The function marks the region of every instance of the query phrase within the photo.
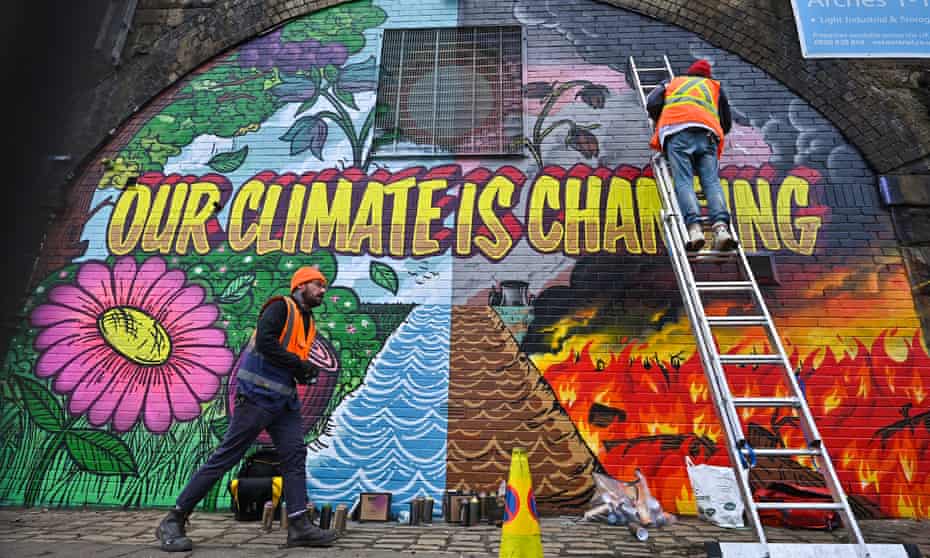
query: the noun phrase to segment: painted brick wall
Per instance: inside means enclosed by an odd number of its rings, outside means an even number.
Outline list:
[[[361,491],[392,491],[398,508],[418,493],[439,499],[445,488],[491,490],[505,477],[513,447],[527,447],[541,510],[581,511],[593,493],[592,473],[598,469],[628,480],[639,467],[667,510],[694,513],[683,458],[723,465],[726,453],[658,228],[658,201],[650,169],[647,123],[626,75],[629,55],[649,65],[666,53],[677,71],[705,57],[725,86],[736,116],[720,172],[740,236],[749,251],[773,254],[779,282],[765,287],[766,296],[843,480],[863,515],[930,516],[930,488],[926,484],[928,357],[889,216],[874,192],[875,177],[859,153],[818,111],[764,71],[681,28],[592,0],[559,3],[431,0],[417,4],[382,0],[341,3],[246,41],[185,76],[122,126],[81,176],[39,264],[39,280],[4,367],[0,431],[0,503],[167,506],[226,430],[237,361],[264,300],[285,290],[291,273],[300,265],[318,265],[333,283],[316,313],[319,355],[332,355],[336,363],[315,387],[301,389],[312,499],[348,503]],[[526,156],[509,158],[436,156],[400,159],[371,157],[366,121],[373,112],[381,31],[388,28],[518,24],[526,29]],[[804,445],[789,416],[756,410],[743,415],[753,446]],[[733,370],[735,393],[761,395],[784,389],[774,367]],[[756,468],[754,480],[819,481],[808,463],[773,459]],[[717,339],[724,352],[768,352],[761,332],[746,328]],[[744,304],[708,299],[713,313],[736,312]],[[217,487],[205,506],[226,506],[225,491]],[[700,273],[722,279],[733,269],[711,265]]]

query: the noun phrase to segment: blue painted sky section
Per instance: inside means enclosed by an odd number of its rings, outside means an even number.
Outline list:
[[[930,0],[792,0],[793,7],[804,58],[852,58],[869,57],[892,58],[930,58]]]

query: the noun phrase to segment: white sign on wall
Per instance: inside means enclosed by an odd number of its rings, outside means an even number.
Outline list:
[[[920,58],[930,57],[930,0],[792,0],[803,58],[855,57]]]

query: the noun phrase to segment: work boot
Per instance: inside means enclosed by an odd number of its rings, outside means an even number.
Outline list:
[[[156,529],[156,536],[159,540],[161,550],[168,552],[180,552],[192,550],[193,546],[191,539],[186,536],[186,525],[188,514],[176,508],[168,512],[168,513]]]
[[[717,251],[729,251],[734,250],[737,246],[736,240],[730,235],[726,223],[722,222],[716,222],[713,226],[714,238],[713,249]]]
[[[333,530],[324,530],[314,525],[310,520],[307,513],[302,513],[297,516],[289,519],[288,529],[287,546],[292,547],[300,546],[305,547],[318,547],[329,546],[338,538],[338,534]]]
[[[688,233],[688,239],[686,242],[685,247],[687,251],[699,251],[705,245],[705,240],[703,230],[700,223],[693,223],[687,227]]]

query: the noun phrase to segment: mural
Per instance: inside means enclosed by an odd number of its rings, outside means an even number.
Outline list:
[[[589,0],[537,1],[418,2],[359,0],[297,18],[208,62],[155,99],[119,131],[77,182],[67,214],[50,232],[21,326],[0,372],[0,504],[170,506],[183,484],[222,438],[232,409],[237,360],[266,298],[284,292],[295,267],[316,264],[331,281],[324,304],[315,311],[320,337],[314,355],[328,363],[318,384],[300,390],[312,500],[350,504],[361,491],[391,491],[397,510],[418,494],[440,499],[445,488],[494,490],[507,471],[513,446],[527,447],[541,511],[579,511],[592,495],[594,470],[629,479],[638,466],[665,507],[683,513],[694,512],[683,457],[722,465],[728,459],[659,231],[659,200],[649,163],[647,122],[625,75],[629,54],[668,54],[677,69],[707,57],[726,86],[736,120],[721,167],[721,183],[746,249],[774,255],[778,281],[764,291],[840,475],[860,514],[930,518],[930,361],[888,215],[875,196],[874,177],[859,156],[816,111],[758,69],[680,29]],[[526,29],[525,157],[476,158],[445,154],[386,158],[371,155],[382,29],[513,24]],[[754,447],[803,445],[790,414],[748,408],[743,415]],[[761,366],[734,371],[732,390],[744,396],[785,393],[777,370]],[[823,480],[806,460],[768,459],[752,471],[756,482],[782,477],[814,484]],[[746,327],[717,337],[722,352],[768,352],[762,332]],[[709,313],[738,313],[743,303],[709,298]],[[209,510],[229,505],[224,482],[202,504]],[[709,263],[699,273],[722,278],[733,270]],[[658,53],[654,36],[673,47]]]

